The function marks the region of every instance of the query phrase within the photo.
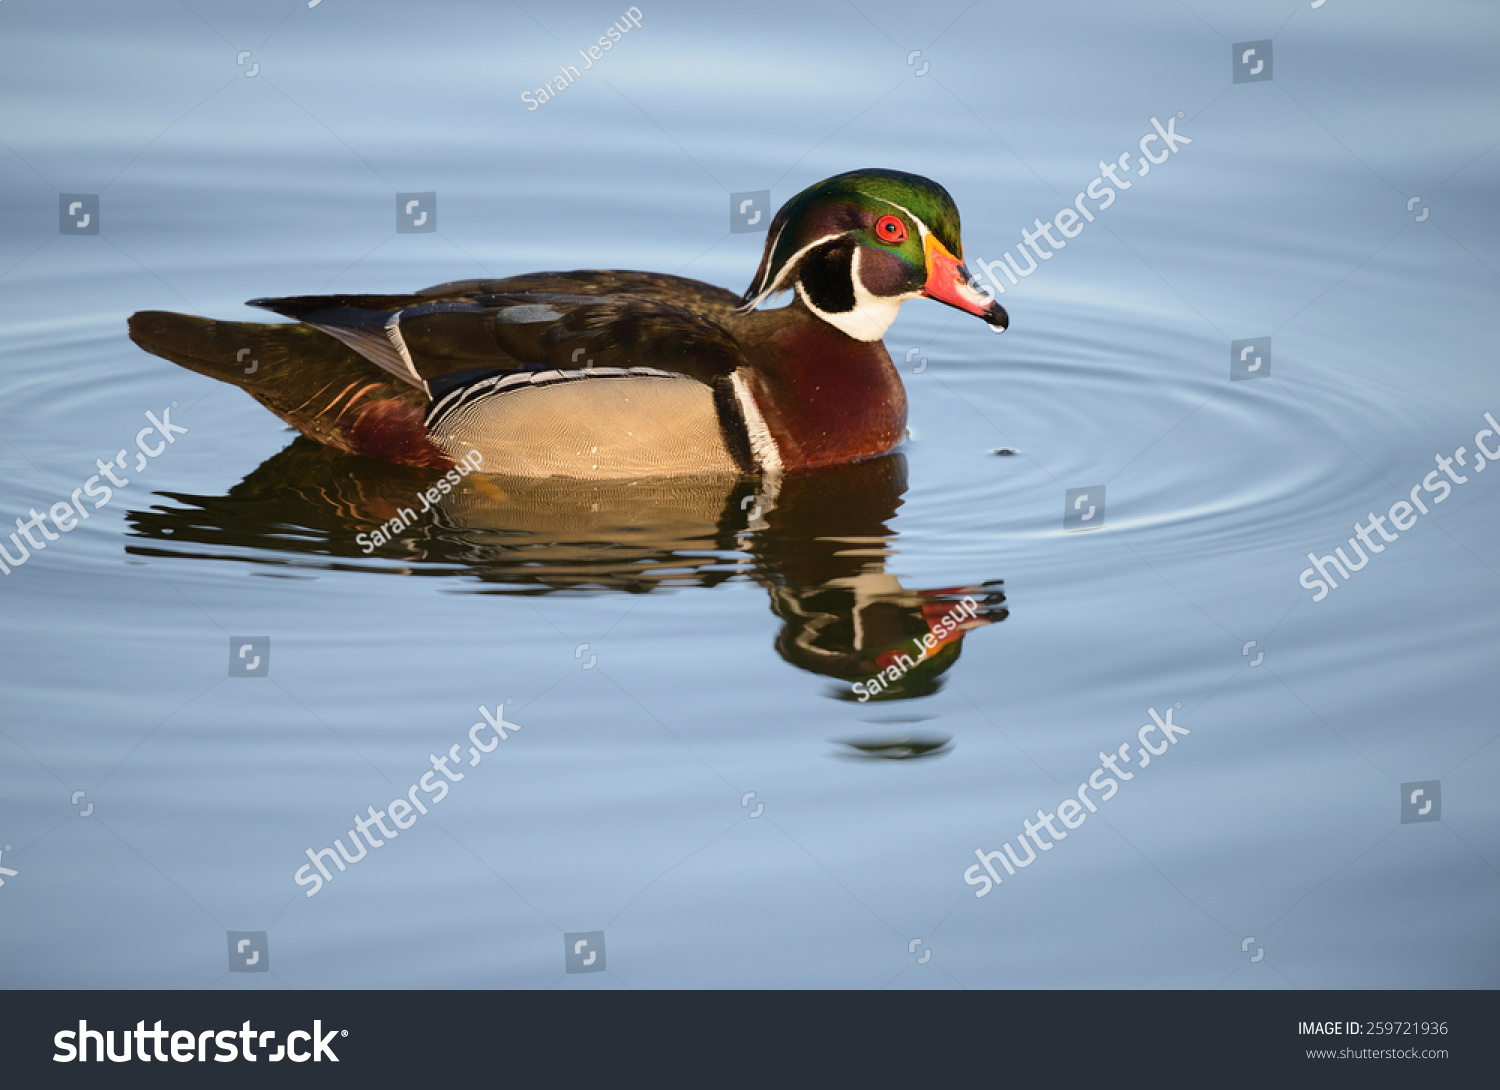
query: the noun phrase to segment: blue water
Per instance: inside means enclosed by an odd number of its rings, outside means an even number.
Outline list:
[[[1384,513],[1500,412],[1492,328],[1500,286],[1498,9],[1477,5],[1250,3],[641,6],[641,23],[586,70],[578,54],[622,16],[620,6],[360,3],[3,3],[0,14],[0,521],[65,500],[121,448],[131,452],[127,487],[0,581],[0,982],[9,987],[1494,987],[1500,980],[1499,473],[1477,472],[1319,602],[1298,576],[1370,513]],[[729,193],[771,190],[771,209],[819,178],[869,164],[919,172],[947,186],[963,214],[967,256],[993,262],[1153,130],[1152,117],[1191,138],[1003,296],[1013,327],[1001,336],[934,302],[909,303],[886,339],[911,395],[911,436],[895,460],[787,484],[773,502],[750,482],[536,489],[479,482],[371,555],[357,544],[431,478],[311,448],[242,393],[140,351],[125,336],[128,314],[154,308],[254,321],[243,299],[274,294],[410,290],[450,279],[583,267],[659,269],[744,289],[765,236],[729,231]],[[1190,730],[1035,862],[978,898],[964,871],[1066,797],[1150,719],[1151,708]],[[308,896],[293,875],[364,812],[401,796],[505,700],[514,731],[410,827]],[[856,645],[896,644],[970,594],[985,610],[953,659],[889,700],[851,700]],[[436,232],[396,233],[396,192],[437,192]],[[1064,530],[1065,492],[1103,485],[1102,529]],[[1233,83],[1232,46],[1272,39],[1273,79]],[[59,234],[59,194],[99,195],[96,235]],[[1269,375],[1231,381],[1231,341],[1271,337]],[[184,434],[134,470],[136,434],[167,407]],[[261,971],[228,972],[226,931],[266,932]],[[601,931],[604,971],[568,973],[564,935]],[[267,676],[229,677],[242,636],[269,639]],[[532,112],[522,98],[570,63],[578,80]]]

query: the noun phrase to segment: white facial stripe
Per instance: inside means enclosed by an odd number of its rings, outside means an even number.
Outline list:
[[[785,222],[778,230],[775,238],[771,240],[766,250],[768,264],[774,254],[781,238],[784,233],[786,228]],[[771,274],[774,271],[768,267],[767,274]],[[757,298],[763,297],[764,293],[763,294]]]
[[[861,248],[856,245],[851,266],[851,276],[855,305],[850,311],[835,313],[823,311],[813,303],[799,282],[794,285],[796,293],[806,307],[820,318],[852,338],[864,342],[880,341],[898,316],[901,303],[906,300],[920,298],[923,293],[916,291],[893,297],[876,296],[866,288],[860,275]],[[850,232],[820,237],[801,248],[786,261],[770,285],[741,307],[742,312],[751,310],[771,296],[787,289],[785,283],[803,256],[816,247]],[[924,244],[931,231],[922,220],[907,208],[891,200],[860,191],[863,195],[900,211],[914,223]],[[769,249],[774,252],[775,242]]]
[[[863,191],[859,191],[863,195],[891,206],[898,209],[911,219],[918,227],[921,239],[925,242],[926,237],[932,233],[922,220],[909,210],[893,201],[870,194]]]
[[[978,291],[965,282],[957,282],[954,286],[960,297],[981,308],[987,307],[994,302],[993,297]],[[931,233],[924,223],[909,210],[892,201],[869,194],[865,194],[873,199],[897,208],[910,217],[918,226],[926,251],[926,239]]]
[[[751,310],[769,297],[786,289],[783,282],[788,278],[802,256],[814,248],[831,240],[843,237],[839,232],[823,236],[799,249],[786,261],[770,286],[739,308],[742,312]]]
[[[822,243],[842,236],[838,234],[830,234],[816,240],[800,249],[785,262],[771,284],[738,309],[743,312],[750,311],[771,296],[787,289],[784,283],[799,259],[811,249]],[[920,238],[924,243],[931,231],[922,220],[907,208],[893,201],[859,190],[861,194],[869,198],[897,209],[906,215],[918,228]],[[784,224],[773,243],[768,248],[768,252],[773,254],[786,225]],[[855,274],[856,292],[862,287]],[[908,295],[901,298],[915,298],[917,295]],[[876,337],[858,339],[880,339]],[[810,308],[821,314],[808,303]],[[804,304],[809,302],[803,297]],[[887,321],[885,329],[890,325]]]

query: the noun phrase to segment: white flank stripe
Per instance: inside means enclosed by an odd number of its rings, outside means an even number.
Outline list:
[[[414,381],[426,391],[427,386],[415,367],[399,328],[399,321],[402,313],[399,309],[389,318],[384,327],[387,337],[395,348]]]
[[[753,458],[758,468],[766,473],[779,474],[783,467],[779,449],[766,424],[753,395],[740,371],[736,370],[731,376],[731,381],[745,421]]]

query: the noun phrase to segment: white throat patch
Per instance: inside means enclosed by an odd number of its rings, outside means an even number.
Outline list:
[[[796,294],[813,313],[851,338],[864,342],[880,341],[896,318],[903,301],[920,297],[920,292],[911,292],[900,296],[884,297],[873,295],[864,285],[859,273],[862,248],[855,246],[850,270],[855,304],[851,310],[837,313],[826,312],[813,304],[799,280],[795,286]]]

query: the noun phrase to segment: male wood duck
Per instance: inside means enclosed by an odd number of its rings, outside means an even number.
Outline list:
[[[297,324],[230,323],[165,312],[139,312],[130,318],[130,335],[141,347],[203,374],[238,385],[308,437],[343,450],[407,465],[449,470],[461,461],[489,473],[602,479],[709,474],[766,473],[860,461],[889,451],[903,438],[907,411],[905,390],[881,339],[905,300],[926,296],[975,315],[999,331],[1009,322],[1003,307],[974,287],[962,260],[959,214],[948,192],[923,176],[869,168],[841,174],[799,192],[772,219],[761,263],[744,297],[696,280],[644,272],[588,270],[447,283],[408,295],[345,295],[255,299],[249,303],[297,320]],[[789,306],[761,311],[759,304],[790,289],[796,294]]]

